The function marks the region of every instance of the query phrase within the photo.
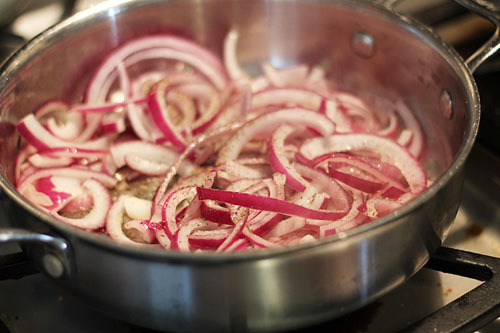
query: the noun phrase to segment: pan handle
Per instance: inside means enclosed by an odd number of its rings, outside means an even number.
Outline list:
[[[0,227],[0,245],[10,243],[17,243],[28,246],[23,246],[23,250],[33,262],[36,267],[53,278],[70,278],[74,272],[74,264],[72,258],[72,252],[69,243],[63,238],[45,234],[33,232],[25,229],[5,227]],[[0,188],[0,209],[4,209],[8,198],[4,191]],[[5,214],[1,214],[0,218],[6,219]]]
[[[465,62],[472,73],[486,60],[500,49],[500,1],[496,0],[454,0],[458,3],[484,17],[488,19],[496,25],[496,28],[494,33],[487,42],[466,60]]]
[[[495,24],[496,28],[494,33],[486,43],[482,46],[464,62],[472,73],[486,60],[500,49],[500,0],[453,0],[470,10],[486,18]],[[378,0],[379,4],[391,10],[402,0]]]
[[[0,245],[6,243],[17,242],[23,244],[31,244],[26,250],[39,268],[53,278],[69,278],[72,272],[70,256],[70,246],[64,239],[45,234],[36,233],[22,229],[12,228],[0,228]]]

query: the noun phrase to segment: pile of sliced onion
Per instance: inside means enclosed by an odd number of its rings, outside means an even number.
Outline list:
[[[331,88],[337,86],[327,79],[321,67],[302,64],[279,70],[266,63],[262,64],[262,75],[253,79],[240,67],[236,55],[238,32],[230,31],[225,42],[222,61],[210,51],[191,41],[168,35],[157,35],[135,39],[114,50],[102,63],[91,78],[83,102],[70,104],[59,100],[49,101],[16,125],[25,145],[16,159],[15,175],[18,191],[41,209],[63,222],[81,229],[103,232],[117,242],[134,246],[159,247],[179,251],[206,251],[227,252],[288,246],[347,231],[374,220],[403,205],[427,188],[427,177],[419,161],[424,147],[424,136],[417,120],[405,103],[378,97],[369,103],[350,93]]]

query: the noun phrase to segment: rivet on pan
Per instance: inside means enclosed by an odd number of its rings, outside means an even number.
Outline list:
[[[56,255],[52,254],[45,254],[42,260],[43,266],[45,270],[50,276],[54,278],[58,278],[62,276],[64,272],[64,266],[62,262]]]
[[[453,115],[453,101],[449,92],[445,89],[441,92],[440,101],[440,105],[442,113],[446,119],[451,119]]]
[[[366,58],[370,58],[374,55],[375,51],[375,42],[373,37],[369,34],[365,32],[359,32],[354,33],[351,39],[351,47],[354,53],[361,57]]]

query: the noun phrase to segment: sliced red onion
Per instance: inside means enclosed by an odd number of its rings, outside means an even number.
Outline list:
[[[187,208],[186,208],[181,220],[180,220],[179,224],[184,224],[191,220],[196,219],[201,217],[200,206],[201,208],[201,202],[196,195]]]
[[[274,212],[292,216],[297,216],[314,219],[327,220],[335,220],[340,218],[346,214],[346,212],[328,211],[309,209],[293,203],[281,200],[244,193],[210,189],[198,187],[197,188],[198,197],[202,200],[213,200],[249,208],[266,211]]]
[[[251,88],[248,84],[241,86],[241,91],[240,106],[239,119],[244,120],[248,118],[248,115],[251,108],[252,102],[251,103],[252,97],[252,93]]]
[[[152,51],[162,51],[155,55],[156,58],[166,58],[179,60],[187,62],[195,67],[212,80],[217,87],[221,89],[225,86],[227,81],[223,67],[219,60],[207,50],[192,42],[187,40],[172,36],[166,36],[156,35],[137,39],[122,46],[116,50],[103,62],[91,81],[87,94],[88,100],[92,101],[100,95],[102,87],[107,79],[115,69],[117,65],[121,63],[134,54],[138,54]],[[148,54],[148,59],[154,55]],[[129,61],[128,65],[134,64]]]
[[[126,212],[129,217],[135,220],[149,220],[151,217],[152,201],[131,196],[126,196],[124,203],[124,207]]]
[[[266,236],[266,238],[281,237],[288,234],[298,231],[305,227],[306,223],[306,219],[301,217],[293,216],[284,219],[271,230]],[[320,209],[324,200],[325,196],[324,194],[319,194],[315,186],[309,185],[304,192],[301,193],[297,192],[291,201],[296,204],[302,206],[313,209]],[[324,224],[329,222],[321,220]]]
[[[265,63],[262,65],[262,69],[267,79],[273,86],[278,87],[287,87],[300,86],[304,83],[307,78],[309,71],[308,66],[304,65],[300,65],[293,67],[279,70],[275,69],[270,63]]]
[[[123,112],[117,113],[119,112],[111,112],[113,113],[108,113],[103,116],[101,123],[101,133],[106,135],[107,134],[118,134],[123,133],[126,129],[125,115]]]
[[[100,169],[102,172],[110,176],[114,176],[114,175],[118,168],[110,152],[103,158],[102,163]]]
[[[195,69],[201,74],[210,80],[213,85],[219,90],[223,90],[227,83],[228,78],[223,67],[217,68],[209,66],[206,62],[199,57],[199,54],[188,54],[182,51],[178,51],[163,47],[153,48],[138,52],[136,54],[132,55],[125,60],[126,65],[129,66],[133,65],[143,60],[159,59],[163,58],[165,59],[177,61],[186,65],[190,66]],[[217,66],[222,66],[221,62],[217,62]]]
[[[69,213],[73,213],[85,211],[89,211],[93,206],[93,197],[89,193],[83,192],[81,194],[73,196],[67,200],[62,203],[61,208],[56,210],[62,213],[68,212]]]
[[[150,244],[154,242],[156,238],[154,230],[150,229],[147,224],[148,220],[130,220],[123,225],[124,228],[128,230],[133,229],[139,232],[144,242]]]
[[[121,62],[117,64],[116,69],[118,74],[121,91],[120,91],[123,95],[123,99],[128,100],[131,96],[132,92],[130,78],[127,71],[125,64]]]
[[[50,148],[61,147],[70,147],[94,149],[103,149],[107,147],[108,141],[105,137],[81,143],[68,142],[60,139],[54,136],[45,129],[38,121],[33,114],[29,114],[18,123],[17,128],[23,137],[31,144],[40,150],[46,150]]]
[[[232,225],[233,221],[231,220],[229,208],[223,207],[219,205],[213,201],[209,200],[205,200],[201,202],[201,213],[203,217],[207,220],[219,223],[220,224],[225,224]],[[230,191],[252,193],[254,193],[265,187],[269,187],[269,183],[264,182],[259,179],[241,179],[230,184],[226,190]],[[275,186],[272,183],[271,186]]]
[[[223,49],[224,51],[224,64],[227,72],[229,76],[232,80],[238,81],[240,80],[245,81],[249,80],[247,75],[241,68],[238,62],[236,54],[237,43],[239,36],[238,32],[235,30],[231,30],[226,36]]]
[[[59,120],[63,120],[66,114],[70,108],[70,106],[67,102],[60,100],[55,99],[49,101],[45,103],[34,112],[35,117],[43,123],[47,120],[51,118],[55,118]]]
[[[148,99],[148,105],[151,112],[152,119],[168,140],[180,151],[184,150],[186,146],[183,138],[170,119],[169,114],[169,110],[170,106],[166,104],[165,93],[167,87],[169,83],[168,78],[167,80],[163,80],[153,86]]]
[[[231,183],[239,179],[244,178],[260,179],[270,177],[272,173],[272,169],[267,166],[262,166],[258,167],[256,166],[252,167],[248,167],[232,161],[228,161],[219,167],[218,174],[218,178],[229,181]]]
[[[309,234],[307,235],[306,235],[299,240],[299,244],[305,244],[315,241],[316,239],[315,237]]]
[[[127,116],[134,131],[137,136],[141,139],[146,141],[153,142],[158,139],[163,137],[163,133],[158,129],[150,115],[149,112],[147,112],[141,107],[131,104],[126,108]]]
[[[400,194],[406,192],[407,189],[398,180],[404,178],[399,169],[391,164],[384,163],[377,159],[375,163],[371,164],[369,159],[360,159],[362,158],[351,155],[340,153],[332,153],[319,156],[313,160],[312,164],[316,167],[320,167],[325,165],[325,163],[329,163],[333,168],[337,168],[336,164],[345,168],[350,169],[351,173],[359,170],[366,173],[381,183],[388,184],[393,188],[399,191]],[[324,169],[328,169],[326,166]]]
[[[238,158],[238,160],[236,160],[237,163],[243,165],[253,165],[266,164],[268,163],[268,159],[264,156],[260,156],[256,157],[248,157]],[[244,153],[246,150],[244,146],[243,151]],[[264,148],[268,146],[267,145],[263,145]],[[262,148],[258,148],[259,150]],[[261,152],[264,153],[265,151]]]
[[[29,145],[26,146],[26,147],[19,152],[16,158],[15,165],[15,169],[14,173],[16,185],[20,183],[21,175],[26,168],[28,167],[33,168],[33,166],[28,163],[27,160],[28,156],[35,152],[36,150],[33,146]]]
[[[78,137],[73,140],[75,142],[81,143],[87,141],[93,137],[99,128],[103,117],[103,114],[86,114],[85,117],[86,126],[83,130]]]
[[[85,125],[85,120],[83,116],[75,112],[69,111],[70,107],[67,103],[59,100],[51,100],[43,105],[35,111],[35,117],[40,121],[45,124],[48,130],[55,136],[63,140],[71,141],[78,137],[82,131]]]
[[[243,250],[247,248],[248,246],[248,241],[242,238],[238,238],[240,239],[235,240],[232,244],[225,249],[224,252],[235,252]]]
[[[161,246],[166,249],[168,250],[171,249],[172,242],[168,235],[166,233],[164,229],[157,229],[159,230],[155,230],[155,234],[156,238]]]
[[[367,149],[377,153],[388,160],[393,161],[394,165],[399,168],[409,185],[412,193],[420,193],[426,188],[427,178],[423,169],[411,154],[406,150],[391,140],[374,135],[368,134],[339,134],[321,138],[315,138],[307,140],[300,148],[300,153],[306,158],[311,160],[317,157],[328,153]]]
[[[297,163],[296,162],[293,166],[302,176],[312,180],[310,186],[316,190],[316,192],[323,192],[329,195],[334,204],[336,208],[343,211],[347,211],[350,207],[349,200],[348,196],[346,192],[336,181],[327,176],[323,173],[319,171]]]
[[[252,79],[250,83],[252,92],[256,93],[257,92],[264,90],[269,87],[270,83],[267,78],[263,75],[256,78]]]
[[[215,171],[208,169],[203,169],[198,172],[188,177],[182,178],[173,186],[167,191],[169,181],[171,173],[167,174],[158,188],[153,199],[152,215],[153,215],[151,220],[154,222],[158,222],[162,220],[162,216],[163,206],[168,197],[175,191],[179,189],[184,187],[195,186],[205,186],[205,184],[212,184],[214,180],[215,176]]]
[[[413,133],[411,141],[408,147],[408,151],[416,158],[418,158],[422,152],[424,143],[423,134],[421,127],[418,121],[413,113],[409,108],[403,101],[400,100],[396,102],[396,109],[405,124],[406,128]]]
[[[321,67],[315,64],[311,69],[307,78],[305,82],[305,87],[311,90],[316,91],[321,94],[327,93],[329,89],[327,83],[325,70]]]
[[[219,152],[217,160],[217,164],[222,164],[228,161],[232,161],[236,160],[243,147],[250,139],[258,134],[272,130],[282,124],[298,124],[310,126],[319,132],[323,135],[327,135],[333,133],[335,126],[329,119],[318,113],[303,109],[295,108],[290,109],[283,109],[279,111],[269,113],[259,117],[249,122],[236,133]]]
[[[353,158],[336,157],[331,159],[333,161],[329,163],[328,170],[328,174],[334,178],[353,188],[370,194],[374,194],[380,191],[384,197],[396,198],[407,192],[407,189],[397,181],[390,177],[386,176],[374,168],[363,161]],[[332,162],[340,160],[347,161],[346,165],[342,168],[335,167],[336,163],[341,165],[344,163]],[[368,171],[368,179],[363,178],[363,171]],[[349,173],[342,172],[345,168]],[[361,176],[355,175],[355,174],[360,172]],[[375,180],[370,179],[375,175]]]
[[[144,158],[144,157],[133,154],[126,154],[125,157],[125,161],[127,165],[132,169],[146,175],[157,176],[164,175],[169,171],[171,166],[173,162],[169,164],[157,161]],[[185,176],[192,173],[195,167],[195,166],[188,161],[185,161],[178,172],[182,175]],[[154,157],[158,158],[159,156]]]
[[[205,227],[209,225],[207,222],[202,219],[195,219],[190,221],[185,225],[181,226],[178,232],[177,239],[177,248],[182,252],[188,252],[191,250],[190,245],[189,237],[193,231]]]
[[[162,214],[162,220],[165,221],[165,231],[169,238],[171,239],[178,229],[176,217],[176,210],[178,205],[185,200],[191,200],[196,194],[196,190],[197,188],[193,186],[182,188],[170,194],[163,205]]]
[[[268,145],[268,150],[269,162],[274,171],[286,175],[286,184],[296,190],[302,192],[305,190],[307,182],[302,177],[292,166],[285,155],[285,141],[288,136],[296,130],[294,127],[287,125],[282,125],[273,134]]]
[[[178,91],[178,89],[174,88],[165,95],[165,99],[168,104],[173,106],[180,111],[181,115],[181,119],[176,124],[176,126],[181,128],[185,127],[188,128],[192,125],[195,120],[196,116],[196,109],[195,105],[192,100],[182,93]]]
[[[190,236],[189,241],[191,247],[198,248],[204,248],[215,249],[221,245],[224,240],[228,237],[232,230],[233,229],[216,229],[212,230],[197,230],[193,232]]]
[[[128,141],[124,141],[114,144],[110,148],[110,152],[117,167],[121,167],[126,165],[135,170],[147,175],[162,175],[168,172],[173,163],[177,160],[179,154],[175,151],[164,146],[137,140],[132,140]],[[180,166],[179,173],[183,176],[187,176],[193,173],[195,166],[186,159]]]
[[[199,85],[189,85],[180,86],[177,90],[187,94],[194,95],[193,98],[200,101],[206,100],[206,106],[201,105],[198,108],[200,115],[190,126],[194,135],[200,134],[212,126],[217,119],[225,110],[221,107],[221,98],[216,90],[210,86],[197,84]],[[204,91],[201,94],[200,90]]]
[[[85,125],[85,120],[83,116],[75,112],[68,111],[64,122],[58,122],[55,118],[51,118],[47,120],[47,127],[52,134],[59,138],[63,140],[70,141],[76,139],[82,132]]]
[[[102,228],[105,224],[107,215],[111,205],[111,197],[105,186],[95,179],[88,179],[82,185],[84,189],[88,191],[93,198],[93,202],[94,204],[90,212],[81,218],[69,218],[61,215],[56,211],[51,211],[52,216],[65,223],[76,227],[80,229],[91,230]]]
[[[337,103],[333,100],[326,99],[315,92],[303,89],[293,88],[274,88],[272,89],[267,89],[254,94],[252,98],[252,108],[255,109],[261,108],[268,105],[291,106],[296,106],[320,112],[324,108],[324,114],[334,122],[338,132],[351,132],[351,121],[339,109]]]
[[[204,200],[201,204],[201,214],[203,218],[213,222],[216,222],[220,224],[225,224],[230,225],[233,223],[230,217],[229,210],[227,207],[223,207],[218,205],[214,202],[210,200]]]
[[[255,235],[260,236],[264,235],[274,228],[283,218],[282,214],[278,214],[273,212],[261,212],[259,215],[249,220],[248,225],[250,229]],[[269,197],[280,200],[285,200],[285,187],[286,177],[281,174],[273,174],[273,180],[264,179],[262,182],[266,185],[269,190]]]
[[[356,223],[356,221],[365,221],[366,217],[358,210],[363,203],[362,195],[358,193],[353,193],[353,202],[351,208],[347,214],[339,220],[329,223],[324,223],[324,221],[312,220],[307,220],[307,225],[315,228],[319,228],[320,237],[325,237],[329,235],[335,234],[343,226],[353,222]]]
[[[24,168],[19,176],[18,181],[15,183],[20,184],[22,184],[25,180],[27,177],[32,175],[36,172],[40,170],[40,169],[33,166],[34,165],[29,164]]]
[[[175,175],[176,175],[181,164],[195,149],[204,144],[208,144],[221,137],[228,134],[233,132],[243,126],[243,123],[234,123],[223,127],[215,129],[208,133],[199,136],[194,139],[178,158],[164,178],[157,191],[154,198],[154,206],[158,206],[158,203],[162,203],[165,198],[165,193],[169,183]]]
[[[123,226],[125,209],[125,203],[129,196],[127,195],[121,195],[112,205],[108,212],[105,225],[107,234],[116,242],[122,244],[126,244],[136,246],[149,246],[142,243],[135,242],[126,236],[123,230]]]
[[[237,239],[240,235],[245,227],[249,217],[249,213],[248,209],[241,207],[234,207],[230,206],[230,216],[234,224],[234,228],[228,236],[217,249],[216,252],[224,251],[230,247]]]
[[[391,137],[392,138],[396,136],[396,133],[398,129],[398,120],[395,114],[391,112],[388,116],[388,123],[386,127],[377,131],[376,135],[377,134],[381,136]]]
[[[332,95],[342,106],[364,110],[369,110],[369,108],[363,100],[356,96],[352,94],[345,92],[335,91]]]
[[[401,145],[406,147],[411,144],[413,137],[413,132],[408,129],[403,129],[405,130],[402,130],[398,138],[397,139],[397,143]]]
[[[145,158],[149,157],[153,157],[159,152],[170,161],[170,160],[175,159],[178,154],[174,152],[163,146],[145,142],[140,140],[128,140],[115,143],[110,146],[110,153],[115,163],[119,168],[126,165],[125,156],[129,154],[139,153],[143,153]]]
[[[249,227],[254,234],[261,237],[267,234],[277,226],[284,219],[283,215],[271,212],[262,212],[258,217],[253,219],[254,220],[249,221]]]
[[[47,195],[41,192],[36,189],[35,185],[30,183],[26,187],[21,194],[28,200],[39,207],[44,211],[47,211],[47,207],[60,207],[61,202],[54,204],[54,201]],[[65,199],[69,199],[66,196]]]
[[[404,203],[399,201],[382,198],[370,198],[366,203],[366,215],[373,218],[381,217],[401,207],[401,205]]]
[[[37,191],[25,196],[38,205],[48,209],[53,209],[62,205],[63,206],[70,198],[78,196],[83,193],[83,189],[80,180],[72,178],[52,176],[52,177],[49,176],[38,179],[34,184],[34,189]],[[43,202],[38,201],[44,196],[50,200]]]
[[[113,187],[117,182],[115,178],[100,172],[92,171],[87,169],[75,167],[69,167],[65,168],[59,168],[41,169],[36,171],[32,174],[26,177],[18,186],[18,191],[22,194],[28,186],[36,181],[41,178],[54,176],[61,177],[65,177],[74,178],[83,181],[90,178],[93,178],[97,180],[107,187]]]
[[[71,147],[57,147],[53,148],[47,149],[41,152],[31,155],[30,158],[51,158],[56,159],[60,158],[71,159],[85,159],[89,161],[99,160],[104,158],[107,154],[107,150],[101,150],[81,148]]]
[[[276,68],[274,68],[270,63],[266,62],[261,65],[262,69],[262,71],[264,74],[268,82],[272,85],[276,87],[282,87],[285,85],[284,84],[281,80],[279,72]]]
[[[129,105],[145,105],[147,102],[147,97],[140,97],[140,98],[119,102],[112,102],[93,105],[89,104],[83,104],[72,106],[71,110],[78,113],[105,113],[111,111],[113,111],[127,107]]]
[[[339,106],[343,111],[347,115],[351,118],[353,124],[351,126],[355,132],[362,132],[375,133],[380,130],[380,123],[371,110],[365,106],[361,107],[357,105],[353,105],[340,101]],[[360,104],[363,104],[360,100]]]
[[[373,194],[384,188],[384,184],[371,181],[360,178],[337,170],[330,166],[329,172],[329,176],[330,175],[337,180],[343,183],[361,191],[366,193]]]
[[[283,220],[278,224],[268,233],[266,235],[267,238],[274,237],[279,237],[301,229],[305,227],[306,223],[306,219],[301,217],[297,217],[289,217]]]
[[[48,168],[63,167],[71,165],[73,163],[73,159],[68,157],[53,157],[45,155],[39,154],[34,154],[30,156],[29,155],[28,161],[34,166],[38,168]]]
[[[132,95],[139,98],[144,97],[147,97],[151,88],[155,83],[169,76],[174,75],[168,71],[156,70],[152,70],[154,71],[149,71],[141,73],[140,75],[134,78],[131,82]],[[147,98],[145,100],[147,103]]]
[[[308,77],[310,70],[309,66],[302,64],[300,64],[295,66],[279,70],[279,75],[282,86],[293,87],[302,87],[306,81]]]
[[[336,230],[337,233],[341,232],[345,232],[351,230],[360,226],[370,221],[366,216],[366,215],[360,213],[348,223],[346,223],[338,227]]]

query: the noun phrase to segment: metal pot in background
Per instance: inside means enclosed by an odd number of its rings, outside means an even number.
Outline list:
[[[42,213],[18,194],[13,185],[13,158],[17,152],[18,134],[13,132],[1,138],[0,162],[2,187],[12,200],[7,207],[11,225],[26,230],[10,229],[0,231],[0,242],[23,241],[27,253],[45,274],[105,313],[142,326],[172,331],[287,330],[338,316],[364,305],[402,283],[424,265],[430,255],[445,238],[458,208],[465,160],[474,142],[479,122],[479,97],[471,72],[500,45],[498,29],[494,38],[465,64],[455,51],[424,26],[387,8],[394,1],[387,1],[384,7],[361,1],[268,1],[247,0],[163,1],[158,0],[134,1],[130,0],[104,4],[69,19],[31,41],[5,64],[0,75],[0,120],[12,124],[50,98],[61,97],[73,102],[81,99],[86,83],[104,55],[117,46],[134,37],[160,30],[176,31],[199,42],[220,54],[222,41],[229,28],[238,28],[242,37],[238,58],[250,68],[265,60],[284,66],[295,62],[324,63],[331,76],[349,90],[368,91],[405,99],[421,122],[428,139],[424,164],[434,182],[431,187],[406,206],[372,223],[346,233],[299,246],[283,249],[223,255],[182,253],[139,249],[121,246],[104,237],[71,228]],[[489,11],[478,2],[461,0],[500,25],[500,16]]]

